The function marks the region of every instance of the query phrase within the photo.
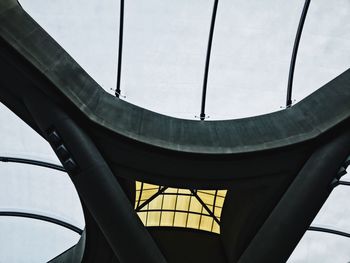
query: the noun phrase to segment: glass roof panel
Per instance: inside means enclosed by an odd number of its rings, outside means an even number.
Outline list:
[[[51,169],[22,164],[6,163],[0,163],[0,211],[16,211],[29,212],[42,215],[45,215],[65,221],[74,225],[80,228],[84,228],[85,224],[81,204],[75,188],[67,174],[62,172]]]
[[[285,103],[289,66],[295,36],[304,1],[300,0],[295,1],[257,0],[250,1],[240,0],[221,0],[218,7],[217,18],[214,35],[208,83],[207,104],[207,113],[211,119],[230,119],[258,115],[279,110],[281,106],[285,106]]]
[[[73,185],[69,177],[66,173],[51,169],[25,164],[0,162],[0,210],[28,211],[62,219],[83,228],[85,224],[82,210],[79,198]],[[0,156],[28,158],[35,160],[43,160],[51,163],[60,164],[58,159],[48,143],[39,135],[7,108],[2,104],[0,104],[0,120],[4,125],[1,126],[0,132],[1,138]]]
[[[295,36],[304,0],[282,2],[274,0],[263,1],[219,0],[209,72],[206,113],[212,119],[229,119],[257,115],[277,110],[284,107],[290,60]],[[192,119],[199,114],[206,52],[213,1],[191,0],[170,1],[152,0],[144,2],[134,1],[125,3],[123,59],[122,63],[121,88],[126,100],[142,107],[173,116]],[[22,5],[78,62],[103,88],[112,94],[116,84],[116,76],[119,22],[119,1],[66,1],[21,0]],[[322,0],[311,3],[301,39],[295,72],[293,99],[299,101],[335,77],[349,67],[350,59],[349,51],[350,47],[349,24],[346,17],[350,10],[349,0],[341,0],[335,4]]]
[[[330,228],[350,233],[350,207],[348,204],[348,200],[350,200],[350,186],[346,186],[338,185],[333,191],[314,220],[312,224],[313,225],[321,226]]]
[[[115,87],[118,43],[119,13],[119,1],[79,0],[70,1],[70,0],[49,1],[43,0],[20,0],[22,7],[70,54],[88,73],[93,78],[107,91],[113,94],[115,93],[110,90]]]
[[[45,161],[57,164],[59,164],[59,161],[48,143],[39,135],[25,123],[6,107],[0,103],[0,121],[2,124],[0,130],[1,143],[0,152],[0,156],[26,158]]]
[[[338,236],[326,233],[307,231],[306,233],[290,257],[287,263],[326,263],[330,262],[335,263],[342,263],[349,262],[350,256],[350,239],[345,237]]]
[[[151,0],[147,1],[132,1],[126,2],[125,7],[123,58],[121,88],[128,101],[139,106],[169,115],[174,116],[193,119],[200,109],[200,100],[208,35],[213,1],[207,0],[180,0],[176,1]]]
[[[77,243],[80,237],[78,234],[60,226],[50,223],[32,219],[15,217],[0,217],[0,262],[16,263],[39,262],[46,262],[57,256]]]
[[[311,1],[306,19],[298,53],[294,80],[293,97],[297,102],[299,101],[349,68],[350,64],[350,25],[349,21],[350,7],[350,1],[346,0],[331,1],[323,0]]]
[[[138,199],[135,200],[135,209],[145,226],[161,226],[184,227],[198,229],[216,233],[220,233],[220,228],[219,224],[224,200],[226,194],[226,190],[196,190],[172,188],[168,187],[146,184],[140,182],[136,182],[136,195]],[[156,189],[151,196],[148,189]],[[220,191],[221,196],[216,195]]]

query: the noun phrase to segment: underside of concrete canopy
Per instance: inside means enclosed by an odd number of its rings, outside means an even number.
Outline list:
[[[248,118],[223,121],[195,121],[179,119],[155,113],[128,103],[107,93],[13,0],[2,0],[0,4],[0,101],[4,104],[49,142],[71,178],[80,196],[84,208],[86,228],[80,242],[74,247],[56,258],[53,262],[112,262],[285,262],[303,235],[332,190],[332,183],[350,153],[350,69],[345,72],[294,106],[274,113]],[[163,186],[190,189],[223,189],[227,192],[221,215],[220,234],[185,228],[165,227],[145,227],[134,210],[135,196],[135,181]]]

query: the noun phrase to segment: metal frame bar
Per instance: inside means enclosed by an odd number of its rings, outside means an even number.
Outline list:
[[[223,198],[225,198],[225,196],[217,194],[217,192],[220,190],[215,190],[215,194],[209,193],[204,190],[197,190],[198,193],[200,193],[208,195],[215,196]]]
[[[215,222],[220,226],[220,220],[215,216],[214,212],[210,210],[203,200],[199,197],[196,191],[196,190],[191,189],[187,189],[192,193],[190,194],[186,194],[178,193],[179,188],[178,190],[177,188],[177,193],[164,193],[164,191],[169,188],[164,186],[163,187],[159,187],[159,190],[149,198],[146,200],[140,205],[139,205],[142,193],[142,190],[140,193],[137,207],[135,209],[136,212],[147,212],[147,216],[149,211],[150,212],[181,212],[191,214],[197,214],[205,216],[209,216],[212,217]],[[176,210],[177,196],[186,196],[195,197],[200,204],[202,205],[202,209],[206,210],[208,214],[198,213],[192,211],[188,211]],[[141,211],[141,209],[148,205],[151,202],[160,195],[163,195],[163,199],[165,194],[166,195],[176,195],[175,205],[175,209],[173,210],[161,209],[148,209]],[[214,195],[214,200],[213,209],[215,212],[216,203],[215,205],[217,195]],[[143,185],[143,183],[142,182],[141,189]],[[190,203],[189,201],[189,205],[190,207]],[[216,193],[218,192],[217,190]],[[213,229],[213,224],[212,227]]]
[[[202,95],[201,109],[200,116],[200,120],[205,120],[205,108],[206,98],[207,84],[209,68],[211,51],[213,35],[214,31],[216,15],[217,12],[218,0],[214,0],[214,3],[212,15],[210,28],[209,35],[207,50],[205,67],[203,84]]]
[[[345,232],[332,229],[320,227],[312,226],[311,226],[307,229],[310,231],[315,231],[319,232],[328,233],[341,236],[345,237],[350,238],[350,233]]]
[[[166,190],[169,187],[163,187],[161,188],[154,194],[148,199],[135,209],[136,212],[138,212],[144,207],[152,201]],[[142,193],[143,192],[140,192],[140,197]]]
[[[178,199],[179,193],[179,189],[177,189],[177,193],[175,198],[175,202],[174,206],[175,210],[176,210]],[[172,224],[174,227],[175,223],[175,219],[176,215],[174,212],[174,215]]]
[[[331,184],[331,187],[334,188],[340,185],[345,186],[350,186],[350,182],[346,181],[342,181],[337,179],[334,179]]]
[[[139,211],[139,213],[154,212],[171,212],[178,213],[193,214],[197,215],[204,216],[212,218],[212,216],[211,215],[199,212],[196,212],[192,211],[188,212],[187,210],[167,209],[146,209],[148,210],[143,210]]]
[[[10,157],[4,156],[0,156],[0,162],[8,162],[17,163],[26,164],[43,167],[60,171],[65,172],[67,171],[62,167],[62,166],[47,162],[37,160],[22,158]]]
[[[212,212],[215,217],[215,215],[216,202],[218,190],[216,190],[215,193],[213,203],[213,211]],[[214,220],[212,223],[211,230],[212,232],[213,230],[214,224]]]
[[[349,186],[350,186],[350,182],[346,181],[340,181],[339,180],[338,185]]]
[[[216,222],[220,227],[220,220],[218,220],[218,219],[215,215],[207,206],[204,202],[197,194],[194,190],[190,190],[194,197],[199,201],[202,206],[209,214]]]
[[[141,187],[139,191],[139,194],[136,207],[139,207],[141,201],[141,197],[143,189],[143,185],[145,184],[141,183]]]
[[[80,235],[82,235],[83,231],[82,229],[67,222],[54,218],[47,216],[42,215],[33,213],[14,211],[0,211],[0,216],[15,217],[19,217],[28,218],[32,219],[39,220],[55,224],[75,232]]]
[[[187,211],[186,222],[185,226],[188,227],[188,221],[190,212],[191,214],[190,210],[192,198],[192,194],[189,198],[188,206]],[[175,208],[176,210],[176,207]]]
[[[121,91],[120,87],[121,77],[122,58],[123,39],[123,35],[124,17],[124,0],[120,0],[120,14],[119,33],[119,41],[118,56],[117,75],[117,80],[116,85],[115,96],[119,98]]]
[[[291,106],[292,104],[292,90],[294,74],[295,67],[298,50],[304,24],[308,10],[311,0],[305,0],[304,6],[302,12],[300,19],[294,43],[292,54],[289,71],[288,83],[287,90],[286,106],[287,108]]]
[[[164,201],[164,195],[165,197],[164,193],[161,198],[162,198],[161,202],[161,206],[163,209]],[[159,218],[159,225],[161,225],[161,221],[163,213],[161,211]],[[174,215],[175,217],[175,214]]]

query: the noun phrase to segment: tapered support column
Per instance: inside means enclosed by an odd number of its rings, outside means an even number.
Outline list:
[[[138,217],[120,185],[96,147],[89,137],[78,126],[78,125],[53,103],[46,100],[45,96],[34,90],[25,97],[25,104],[45,136],[46,133],[48,140],[68,172],[79,194],[100,228],[117,257],[120,262],[166,262],[162,254],[146,229]]]
[[[278,204],[260,229],[238,261],[240,263],[271,262],[286,262],[288,258],[328,197],[332,189],[331,184],[343,162],[350,153],[350,133],[349,128],[346,132],[317,149],[312,155],[301,170]]]

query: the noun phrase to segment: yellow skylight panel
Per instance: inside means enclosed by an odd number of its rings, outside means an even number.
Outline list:
[[[136,191],[135,198],[136,201],[138,201],[140,197],[140,191]]]
[[[165,192],[168,193],[179,193],[177,192],[181,189],[174,188],[170,188],[169,186],[168,190],[167,188]]]
[[[162,196],[159,196],[157,197],[149,203],[149,208],[147,209],[152,210],[158,210],[162,209]]]
[[[217,195],[223,197],[227,196],[226,195],[227,190],[218,190]]]
[[[177,227],[186,227],[186,225],[187,217],[188,213],[178,212],[176,214],[175,212],[175,217],[174,226]]]
[[[141,185],[142,183],[138,181],[136,181],[136,189],[139,189],[141,188]],[[137,190],[137,191],[138,191],[139,190]]]
[[[190,196],[184,196],[178,195],[177,200],[176,206],[176,210],[181,211],[188,211],[189,207],[189,204]]]
[[[155,212],[148,212],[147,225],[150,226],[159,226],[161,212],[159,212],[153,211]]]
[[[192,197],[191,196],[190,211],[192,212],[201,213],[202,211],[203,206],[200,203],[196,198]]]
[[[143,190],[141,193],[141,201],[143,201],[147,200],[151,197],[158,192],[158,189],[154,189],[156,190]],[[141,203],[142,205],[142,202]]]
[[[211,212],[215,211],[213,209],[213,205],[207,205],[207,206]]]
[[[188,216],[187,227],[192,228],[198,229],[199,227],[200,219],[201,215],[195,214],[189,214]]]
[[[210,195],[214,195],[215,197],[216,191],[217,190],[199,190],[198,192],[204,193]]]
[[[190,190],[188,189],[178,189],[178,193],[183,194],[191,194]]]
[[[163,210],[161,217],[161,221],[160,225],[163,226],[173,226],[174,220],[174,218],[175,212],[164,212]]]
[[[163,205],[163,209],[166,210],[175,210],[175,206],[176,196],[174,195],[164,195]]]
[[[216,233],[220,233],[220,226],[215,222],[214,221],[212,232]]]
[[[213,218],[208,216],[202,216],[200,221],[200,225],[199,229],[207,231],[211,231],[213,220]]]
[[[221,210],[223,209],[215,207],[214,214],[217,218],[220,218],[221,216]]]
[[[136,182],[136,193],[135,208],[141,220],[145,226],[159,226],[184,227],[193,228],[216,233],[220,233],[220,220],[223,203],[226,194],[226,190],[199,190],[183,189],[154,185],[140,182]]]
[[[143,183],[143,187],[142,185],[143,190],[154,189],[158,189],[159,187],[159,186],[151,184],[145,183]]]
[[[139,217],[143,223],[146,222],[147,214],[147,212],[141,212],[137,214],[139,215]]]
[[[224,202],[224,198],[222,197],[217,197],[216,200],[215,205],[221,207],[223,206]]]
[[[207,194],[200,192],[197,193],[200,198],[202,199],[205,204],[212,205],[214,203],[214,199],[215,197],[216,196]]]

